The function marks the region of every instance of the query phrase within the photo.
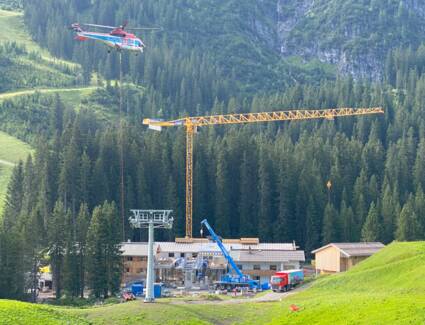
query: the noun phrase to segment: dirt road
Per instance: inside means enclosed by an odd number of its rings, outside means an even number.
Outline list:
[[[253,303],[270,302],[279,301],[288,297],[296,293],[305,290],[310,286],[307,284],[288,292],[281,293],[270,291],[263,295],[257,297],[251,298],[239,298],[219,300],[176,300],[170,302],[173,304],[230,304]]]

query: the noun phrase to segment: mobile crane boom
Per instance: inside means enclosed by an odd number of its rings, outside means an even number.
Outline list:
[[[240,270],[237,266],[227,250],[223,244],[220,238],[214,231],[205,218],[201,223],[201,225],[205,226],[209,232],[213,241],[217,244],[221,251],[223,255],[231,266],[232,268],[239,277],[242,278],[246,277]]]

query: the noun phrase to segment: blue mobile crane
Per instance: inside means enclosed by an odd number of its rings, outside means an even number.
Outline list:
[[[237,288],[248,288],[252,290],[260,289],[259,281],[251,279],[249,275],[244,275],[241,271],[237,266],[227,250],[223,244],[220,237],[216,234],[205,218],[201,223],[201,225],[205,226],[209,232],[213,241],[217,244],[221,251],[223,255],[226,259],[236,274],[235,276],[231,271],[221,277],[221,280],[214,282],[215,289],[230,290]]]

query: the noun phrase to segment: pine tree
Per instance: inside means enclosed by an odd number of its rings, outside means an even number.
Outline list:
[[[259,217],[259,225],[258,229],[259,237],[263,240],[271,241],[273,238],[273,233],[272,229],[273,225],[272,221],[274,220],[273,210],[273,193],[271,181],[272,181],[272,177],[270,160],[265,151],[264,147],[260,149],[260,153],[258,173],[258,182],[259,204],[258,219]]]
[[[61,194],[62,201],[64,202],[64,207],[71,210],[73,216],[75,216],[79,205],[80,194],[79,190],[79,185],[78,181],[80,177],[80,159],[79,150],[76,138],[72,138],[70,144],[66,147],[64,151],[63,164],[61,168],[60,178],[59,183],[59,190]]]
[[[120,227],[116,227],[119,222],[119,216],[116,207],[114,203],[105,202],[102,206],[98,206],[94,209],[87,235],[87,268],[89,277],[88,282],[89,286],[92,290],[93,295],[98,298],[106,298],[110,294],[114,294],[119,288],[122,265],[120,250],[120,239],[121,241]]]
[[[173,210],[174,213],[178,213],[178,201],[176,185],[175,184],[170,175],[167,185],[165,196],[165,205],[168,209]],[[184,235],[184,230],[182,226],[184,225],[184,224],[183,220],[179,220],[180,229],[176,230],[175,232],[177,236],[179,236],[183,237]],[[173,238],[167,238],[170,240]]]
[[[424,239],[424,231],[418,217],[415,212],[414,207],[414,200],[412,194],[408,200],[403,207],[400,214],[397,225],[396,238],[400,241],[413,241],[417,240]]]
[[[352,208],[347,206],[344,200],[343,200],[341,204],[340,213],[343,231],[342,232],[342,240],[348,242],[352,242],[356,240],[356,227],[355,223],[354,214]]]
[[[63,275],[64,259],[66,248],[66,241],[67,237],[66,234],[67,222],[70,218],[70,214],[65,209],[61,201],[58,201],[55,205],[53,212],[49,220],[48,229],[49,239],[48,237],[49,254],[51,261],[53,280],[56,295],[56,299],[61,298],[63,286]]]
[[[423,189],[425,186],[425,139],[422,139],[418,146],[415,163],[413,169],[413,178],[415,187],[421,186]]]
[[[425,195],[420,185],[416,191],[415,200],[415,212],[422,227],[422,229],[425,229]]]
[[[258,211],[257,204],[257,199],[258,195],[256,189],[256,178],[251,176],[256,172],[256,167],[254,164],[253,158],[245,151],[243,155],[242,163],[240,167],[241,168],[240,195],[238,211],[240,218],[239,225],[240,223],[240,235],[243,237],[253,237],[257,236],[257,232],[256,211]]]
[[[23,220],[27,219],[30,214],[32,209],[36,204],[36,196],[33,194],[37,192],[36,187],[36,177],[35,177],[33,161],[31,156],[28,157],[25,164],[24,171],[23,188],[22,205],[20,211],[20,216]]]
[[[0,228],[0,299],[20,299],[24,298],[25,270],[23,248],[23,238],[19,231],[10,228],[4,229]]]
[[[296,223],[295,216],[292,205],[293,197],[293,187],[292,178],[290,174],[291,165],[286,156],[286,153],[281,160],[281,165],[279,169],[279,177],[277,186],[278,196],[278,209],[279,213],[277,217],[277,221],[274,230],[275,238],[286,241],[292,241],[296,239]]]
[[[87,235],[87,262],[88,260],[87,268],[89,277],[88,278],[88,284],[94,296],[98,298],[108,296],[107,281],[107,273],[106,271],[107,265],[105,253],[107,236],[107,225],[105,225],[105,220],[102,209],[102,206],[98,206],[94,208],[93,213]]]
[[[396,217],[400,211],[397,211],[397,206],[391,190],[388,184],[385,188],[384,193],[381,204],[381,211],[383,224],[382,235],[382,239],[384,243],[388,243],[392,241],[394,237]]]
[[[308,202],[307,208],[306,223],[306,236],[305,251],[308,255],[314,249],[319,247],[321,242],[320,237],[320,225],[318,211],[317,206],[315,203],[312,195],[310,195]]]
[[[87,154],[85,150],[81,158],[81,163],[79,179],[81,196],[81,200],[83,203],[90,204],[91,202],[91,196],[90,194],[92,189],[91,186],[91,163],[90,158]]]
[[[324,213],[322,231],[322,243],[325,245],[331,242],[336,242],[340,240],[341,228],[340,222],[338,216],[338,214],[332,203],[328,203],[325,208]]]
[[[87,204],[83,203],[80,207],[80,210],[77,219],[77,228],[76,239],[78,247],[79,267],[79,277],[80,297],[83,298],[84,296],[85,283],[86,278],[85,276],[87,259],[86,261],[87,249],[87,234],[90,222],[90,216]]]
[[[374,202],[372,202],[370,206],[369,212],[366,219],[362,229],[361,237],[362,241],[371,242],[375,242],[380,240],[382,235],[382,230],[381,225],[382,223],[378,214],[378,211],[376,206]]]
[[[23,164],[21,160],[14,169],[11,178],[9,182],[8,187],[3,215],[3,228],[7,231],[17,224],[19,215],[22,208],[22,200],[24,195],[23,182],[24,184]]]
[[[63,130],[64,107],[64,105],[59,95],[60,94],[56,94],[54,100],[53,112],[51,115],[50,128],[51,126],[51,134],[61,134]]]
[[[232,212],[231,210],[230,203],[229,184],[230,178],[228,174],[228,164],[225,152],[225,149],[221,149],[218,153],[217,163],[216,184],[216,195],[215,218],[215,226],[219,234],[224,238],[230,237],[230,224],[229,215],[230,217]]]
[[[80,281],[79,271],[80,269],[78,255],[78,248],[76,243],[73,237],[73,232],[68,234],[66,239],[65,246],[65,252],[63,258],[63,270],[62,275],[64,292],[66,292],[66,295],[72,297],[77,297],[80,293],[80,286],[79,279]]]

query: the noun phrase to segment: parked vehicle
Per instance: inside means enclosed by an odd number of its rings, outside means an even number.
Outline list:
[[[124,290],[121,294],[121,299],[124,303],[125,302],[131,301],[136,299],[136,298],[132,292],[127,290]]]
[[[290,290],[300,284],[304,281],[304,271],[300,269],[294,270],[288,270],[276,272],[276,273],[271,279],[271,284],[273,292],[285,292]]]

